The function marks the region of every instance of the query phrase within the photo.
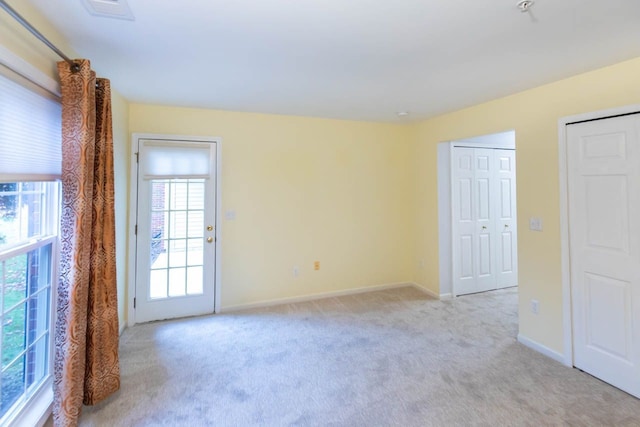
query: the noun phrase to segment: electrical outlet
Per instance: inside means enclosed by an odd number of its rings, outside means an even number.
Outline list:
[[[531,300],[531,311],[532,313],[537,315],[539,312],[539,301],[537,300]]]
[[[315,261],[314,264],[314,270],[319,270],[320,268],[320,263],[319,261]]]
[[[293,277],[298,277],[299,275],[299,268],[298,266],[294,266],[293,269]]]

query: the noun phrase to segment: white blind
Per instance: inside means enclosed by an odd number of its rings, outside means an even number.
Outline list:
[[[0,73],[0,182],[33,181],[59,180],[61,172],[61,106],[59,102],[42,90],[34,89],[32,85],[18,83],[19,79],[11,79]]]
[[[168,141],[148,140],[142,140],[141,143],[139,166],[141,175],[146,179],[185,178],[209,178],[211,158],[211,149],[213,144],[209,143],[177,143]]]

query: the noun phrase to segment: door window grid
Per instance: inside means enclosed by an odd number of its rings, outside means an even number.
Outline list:
[[[151,219],[151,261],[149,299],[159,299],[202,294],[204,218],[204,179],[162,179],[151,181],[152,196]]]

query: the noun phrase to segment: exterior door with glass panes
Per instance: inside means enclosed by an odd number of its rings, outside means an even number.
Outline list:
[[[215,206],[216,176],[216,142],[206,141],[179,141],[156,139],[138,139],[138,190],[136,244],[136,288],[134,304],[136,322],[141,322],[214,313],[216,214]]]

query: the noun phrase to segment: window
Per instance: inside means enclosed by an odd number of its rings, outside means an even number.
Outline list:
[[[52,280],[55,276],[55,262],[57,226],[58,184],[53,182],[14,182],[0,184],[0,283],[2,287],[0,314],[0,334],[1,338],[0,353],[1,364],[0,383],[0,416],[5,417],[11,409],[28,400],[50,374],[50,364]]]
[[[57,97],[0,65],[0,425],[35,425],[46,415],[52,400],[52,345],[53,305],[57,280],[58,240],[60,202],[60,183],[61,108]]]

